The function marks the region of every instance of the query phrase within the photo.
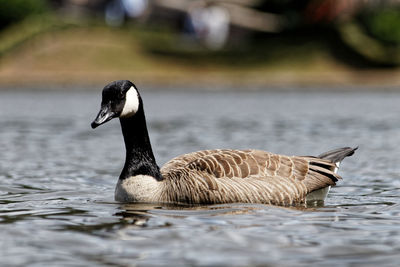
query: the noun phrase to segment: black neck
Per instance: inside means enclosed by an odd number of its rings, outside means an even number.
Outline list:
[[[162,180],[163,179],[161,175],[160,170],[156,163],[148,134],[142,103],[140,103],[140,107],[136,114],[128,118],[120,118],[120,121],[126,149],[126,157],[125,164],[120,176],[120,179],[124,179],[131,176],[142,175],[148,175],[153,177],[158,180]]]

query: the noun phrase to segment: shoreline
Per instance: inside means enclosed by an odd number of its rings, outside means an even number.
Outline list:
[[[197,91],[314,91],[326,92],[335,91],[346,92],[344,91],[366,92],[377,91],[400,92],[400,71],[376,71],[326,72],[313,72],[305,73],[278,71],[267,73],[256,73],[244,71],[226,72],[180,73],[139,73],[127,72],[123,73],[107,72],[60,72],[56,74],[51,72],[17,72],[6,73],[0,70],[0,90],[27,90],[33,88],[37,90],[90,90],[101,87],[113,80],[126,79],[131,80],[142,87],[152,88],[152,90]]]
[[[20,90],[34,88],[45,90],[55,90],[64,88],[69,90],[99,88],[113,80],[128,79],[142,87],[173,90],[198,91],[321,91],[400,91],[400,69],[393,68],[371,69],[357,69],[337,60],[324,48],[305,48],[294,53],[290,47],[284,47],[273,55],[276,59],[259,58],[253,64],[241,63],[241,58],[246,59],[246,54],[236,53],[227,61],[220,61],[212,55],[192,54],[189,58],[184,54],[172,56],[153,53],[145,45],[150,41],[160,41],[159,36],[146,40],[140,37],[141,32],[123,29],[118,30],[101,27],[69,27],[55,30],[41,32],[12,47],[0,56],[0,90]]]

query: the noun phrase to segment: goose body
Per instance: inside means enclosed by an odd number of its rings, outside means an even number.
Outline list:
[[[93,128],[119,116],[126,149],[126,160],[115,190],[115,200],[122,202],[180,203],[199,204],[228,203],[261,203],[279,205],[294,205],[303,203],[307,200],[323,200],[329,190],[330,186],[334,186],[340,177],[337,173],[338,164],[346,157],[352,155],[357,148],[341,148],[324,153],[317,157],[305,156],[285,156],[259,150],[239,150],[223,149],[199,151],[179,156],[166,163],[161,169],[157,165],[152,150],[147,130],[142,100],[139,93],[133,83],[127,80],[112,82],[103,89],[101,110],[92,124]]]

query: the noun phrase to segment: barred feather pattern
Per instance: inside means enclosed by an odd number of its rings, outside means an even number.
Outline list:
[[[259,150],[205,150],[183,155],[175,158],[165,164],[160,170],[164,178],[158,199],[161,202],[210,204],[215,203],[231,203],[235,202],[250,203],[260,203],[278,205],[294,205],[304,203],[307,194],[319,189],[334,185],[340,177],[333,171],[336,167],[335,163],[328,160],[314,157],[290,156],[279,155]]]

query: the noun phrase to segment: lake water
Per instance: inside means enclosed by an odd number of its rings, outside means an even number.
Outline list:
[[[93,130],[89,127],[100,107],[101,89],[95,92],[74,93],[60,92],[0,92],[0,266],[7,266],[178,266],[187,265],[210,266],[310,266],[399,266],[400,255],[400,94],[392,93],[198,93],[142,91],[148,123],[154,151],[160,165],[176,155],[203,149],[220,148],[256,148],[289,155],[316,155],[327,150],[343,146],[360,146],[356,154],[343,162],[340,172],[343,178],[330,192],[324,206],[314,207],[285,208],[263,205],[236,204],[193,207],[160,205],[122,204],[113,201],[114,187],[123,164],[125,152],[118,119]]]

